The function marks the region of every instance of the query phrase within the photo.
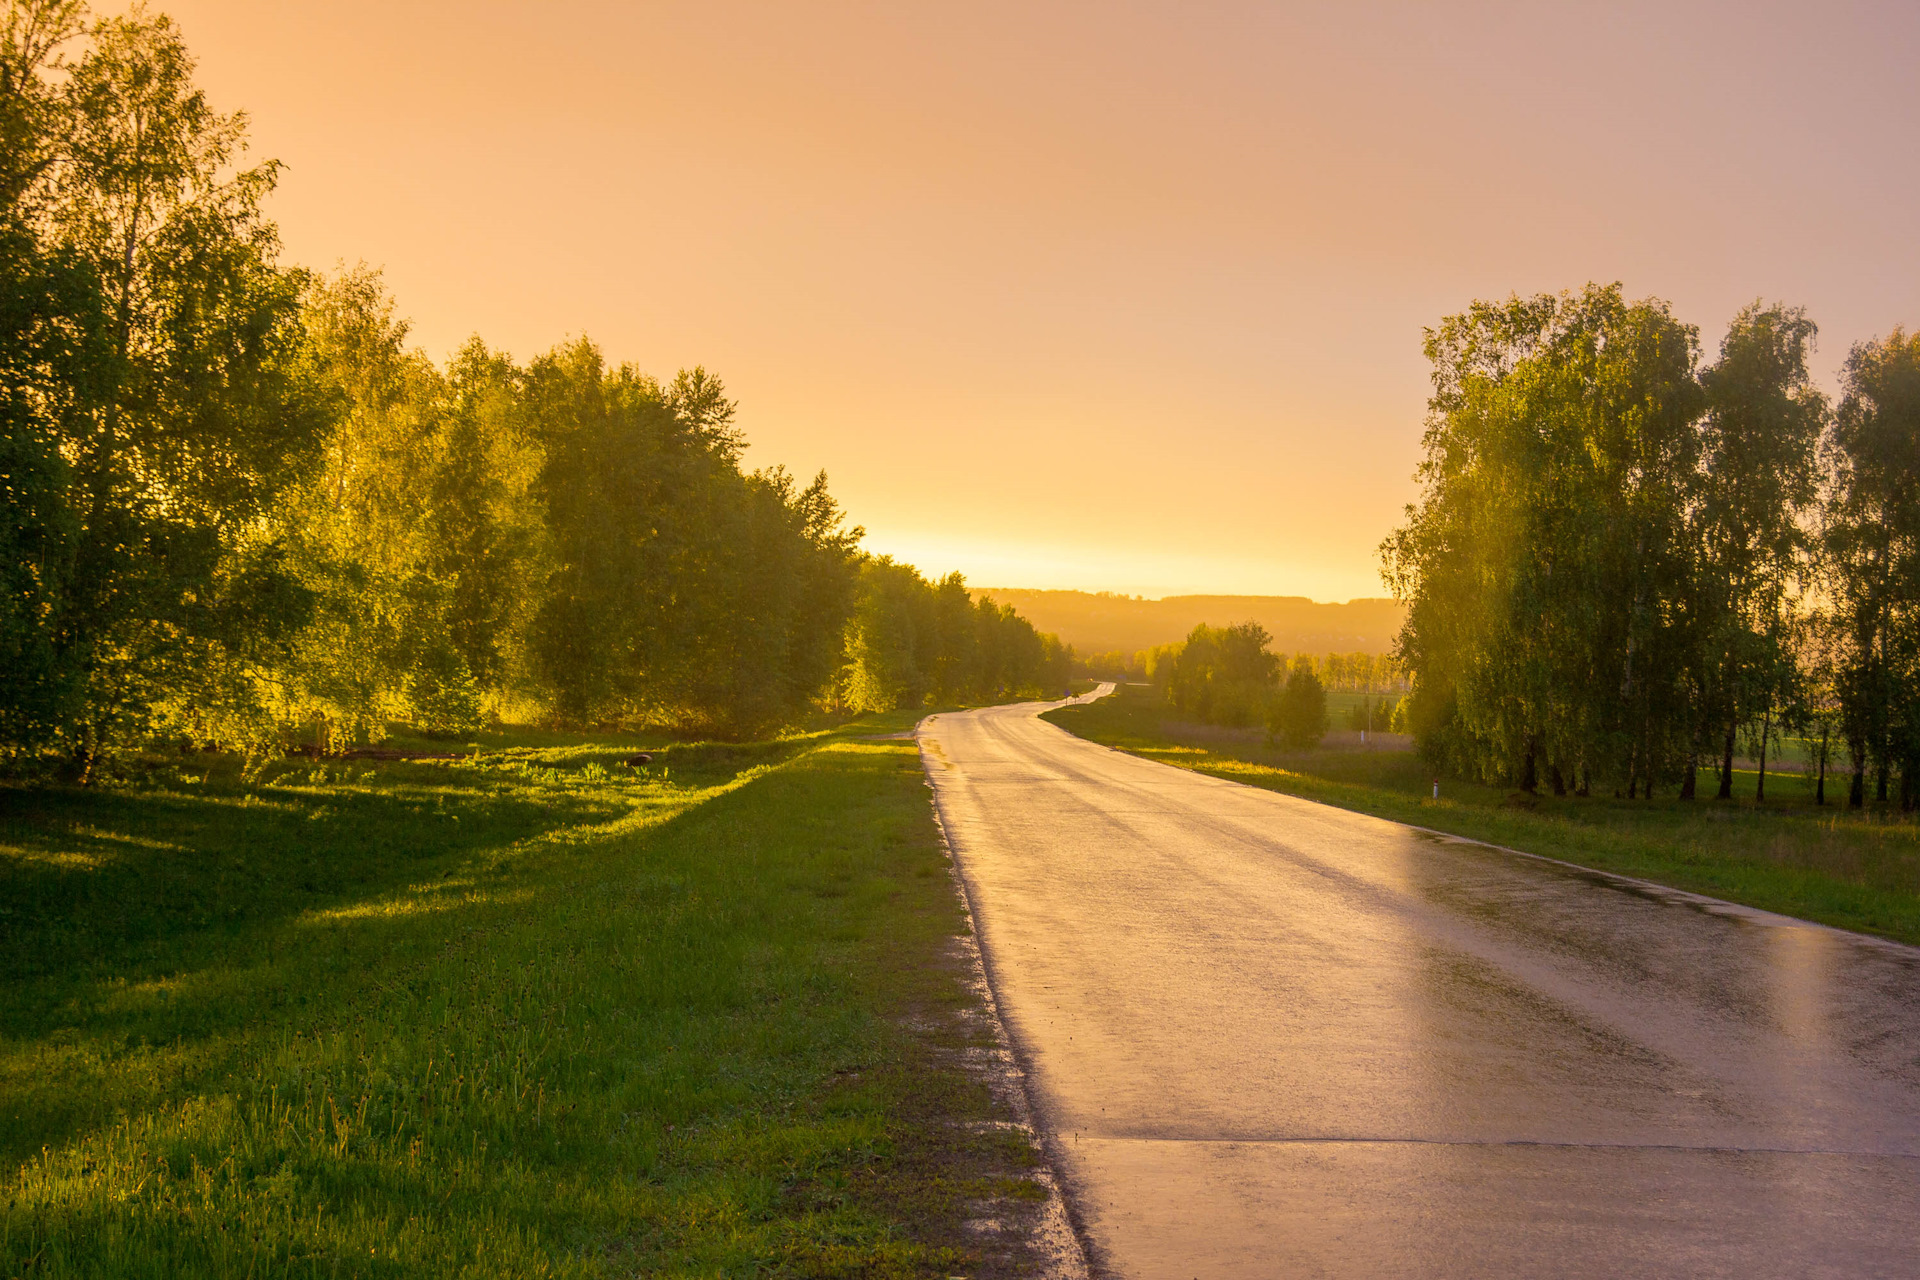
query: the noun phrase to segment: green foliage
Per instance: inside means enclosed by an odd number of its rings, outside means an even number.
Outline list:
[[[1180,645],[1159,647],[1148,654],[1151,680],[1163,697],[1183,714],[1195,721],[1241,727],[1262,722],[1277,688],[1282,659],[1266,650],[1271,637],[1258,623],[1248,622],[1222,628],[1199,624]]]
[[[1353,728],[1369,728],[1365,715],[1374,694],[1404,687],[1404,677],[1392,657],[1361,652],[1296,655],[1290,664],[1286,655],[1268,652],[1270,637],[1257,622],[1221,628],[1201,624],[1183,641],[1138,653],[1131,668],[1136,677],[1103,675],[1099,678],[1144,678],[1168,704],[1192,721],[1237,728],[1270,723],[1288,671],[1297,668],[1311,675],[1324,694],[1328,689],[1363,695]],[[1392,711],[1391,703],[1382,699],[1374,728],[1385,729]]]
[[[1016,612],[985,597],[973,600],[958,572],[930,584],[915,569],[882,556],[862,565],[858,601],[847,635],[847,659],[838,695],[848,710],[861,711],[991,702],[1011,697],[1055,697],[1064,695],[1071,674],[1072,652],[1051,635],[1043,635]]]
[[[312,620],[301,631],[275,685],[275,708],[281,720],[311,727],[320,745],[363,743],[384,735],[386,723],[397,720],[450,730],[476,722],[478,710],[474,676],[452,634],[453,580],[438,570],[448,501],[440,483],[446,470],[472,464],[449,438],[446,383],[428,361],[405,348],[405,330],[374,273],[361,269],[311,284],[302,313],[316,365],[332,398],[334,420],[320,461],[289,494],[282,508],[299,578],[315,599]],[[512,476],[511,459],[501,458],[501,473]]]
[[[1308,661],[1296,660],[1289,669],[1285,685],[1272,703],[1267,722],[1270,737],[1289,750],[1304,750],[1317,745],[1324,737],[1329,726],[1326,690]]]
[[[1389,726],[1389,731],[1398,734],[1412,734],[1414,730],[1411,721],[1410,712],[1414,701],[1408,697],[1402,697],[1395,701]]]
[[[377,738],[394,721],[454,732],[487,717],[541,716],[569,724],[670,725],[682,731],[744,738],[804,718],[837,673],[857,575],[859,529],[848,529],[822,475],[803,487],[779,467],[746,474],[737,463],[743,444],[721,381],[703,369],[684,371],[667,388],[630,366],[610,367],[584,338],[520,366],[472,341],[441,371],[412,351],[376,275],[361,268],[314,288],[306,308],[314,346],[342,410],[323,462],[296,499],[303,574],[320,599],[280,705],[287,720],[316,725],[321,742]]]
[[[930,686],[929,668],[942,658],[942,649],[959,641],[958,633],[943,634],[936,622],[936,591],[910,566],[897,564],[884,555],[863,567],[858,604],[848,634],[848,665],[842,695],[849,709],[856,711],[884,711],[924,705]],[[970,625],[964,633],[968,641],[974,637]]]
[[[1846,740],[1852,804],[1863,805],[1869,774],[1880,802],[1897,775],[1902,808],[1920,807],[1920,419],[1920,343],[1902,333],[1853,348],[1837,414],[1812,384],[1807,364],[1816,328],[1800,309],[1754,303],[1735,316],[1715,363],[1695,372],[1692,333],[1657,302],[1625,303],[1616,287],[1589,286],[1582,294],[1478,304],[1428,334],[1434,376],[1421,504],[1383,546],[1388,580],[1411,607],[1399,650],[1416,683],[1404,717],[1431,761],[1473,777],[1535,789],[1544,770],[1555,788],[1609,786],[1631,798],[1677,782],[1681,799],[1693,798],[1702,762],[1718,766],[1720,798],[1731,798],[1737,748],[1757,757],[1756,797],[1787,728],[1818,743],[1814,795],[1824,804],[1826,775]]]
[[[83,715],[88,649],[70,617],[83,530],[73,493],[73,467],[61,447],[75,433],[77,419],[96,396],[107,359],[105,311],[91,271],[70,255],[47,255],[19,231],[0,231],[0,462],[4,517],[0,522],[0,752],[14,754],[46,746]]]
[[[258,204],[274,183],[274,165],[237,170],[242,121],[213,113],[190,83],[191,64],[170,21],[136,13],[96,23],[80,56],[63,62],[62,46],[80,33],[82,10],[75,5],[19,0],[8,6],[0,52],[6,61],[0,127],[7,134],[7,323],[0,363],[10,370],[10,480],[24,500],[8,531],[11,632],[31,684],[26,705],[42,708],[6,725],[10,754],[47,747],[66,752],[84,777],[101,748],[219,706],[251,725],[263,712],[234,672],[269,656],[301,620],[307,598],[290,585],[270,527],[275,500],[312,459],[325,423],[298,321],[299,274],[275,266],[276,239]],[[23,637],[18,618],[27,599],[36,625]]]
[[[1456,767],[1487,777],[1518,776],[1540,754],[1576,766],[1627,773],[1637,748],[1670,749],[1657,709],[1669,705],[1680,676],[1665,620],[1674,614],[1686,544],[1683,484],[1697,462],[1694,334],[1653,303],[1627,304],[1615,288],[1590,288],[1579,297],[1530,299],[1451,318],[1427,338],[1436,387],[1422,474],[1429,494],[1410,525],[1390,540],[1390,575],[1412,605],[1403,645],[1420,700],[1449,700],[1453,714],[1425,734],[1426,748]]]
[[[1074,675],[1097,680],[1121,682],[1145,682],[1147,678],[1147,655],[1143,652],[1131,654],[1124,651],[1114,650],[1080,657],[1076,655],[1074,662]]]
[[[1346,714],[1346,727],[1353,731],[1390,732],[1397,715],[1399,700],[1391,696],[1378,698],[1366,696],[1351,705]]]
[[[473,340],[442,367],[414,349],[378,274],[360,266],[324,279],[280,265],[277,231],[261,210],[279,166],[245,163],[245,116],[216,112],[193,82],[193,64],[172,21],[136,10],[89,25],[69,0],[6,0],[0,25],[0,370],[0,481],[9,502],[0,538],[0,757],[19,767],[63,757],[84,778],[102,753],[156,740],[230,744],[264,760],[294,736],[326,749],[380,740],[398,723],[447,734],[505,720],[612,726],[654,725],[742,739],[801,722],[839,700],[853,645],[853,706],[889,706],[1065,687],[1065,653],[1007,610],[972,604],[958,578],[933,590],[911,573],[911,605],[886,596],[821,475],[804,484],[781,469],[743,470],[744,439],[721,379],[698,367],[664,385],[579,339],[521,365]]]
[[[1851,803],[1862,805],[1870,772],[1877,800],[1887,800],[1890,774],[1899,772],[1901,808],[1920,807],[1920,337],[1897,329],[1886,339],[1855,346],[1843,371],[1844,394],[1825,450],[1834,475],[1825,523],[1823,587],[1832,612],[1824,621],[1837,710],[1853,760]]]
[[[1811,384],[1807,363],[1816,327],[1799,310],[1755,304],[1743,310],[1731,325],[1717,364],[1701,372],[1708,408],[1702,423],[1703,461],[1693,525],[1698,529],[1693,595],[1700,652],[1692,684],[1700,739],[1721,744],[1721,795],[1730,795],[1730,759],[1738,732],[1758,719],[1763,738],[1785,713],[1804,720],[1807,711],[1796,649],[1794,598],[1806,570],[1806,513],[1817,496],[1819,473],[1814,459],[1826,413],[1825,399]]]
[[[1392,655],[1361,652],[1330,653],[1314,658],[1314,671],[1328,689],[1346,692],[1375,693],[1403,687],[1404,675]]]

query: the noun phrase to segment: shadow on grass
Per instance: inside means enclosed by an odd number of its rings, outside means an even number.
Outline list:
[[[0,936],[0,982],[66,976],[134,981],[167,976],[212,950],[245,945],[244,935],[302,912],[373,896],[432,873],[480,847],[525,837],[556,823],[588,821],[613,811],[604,801],[561,793],[526,799],[462,785],[450,770],[415,785],[380,791],[364,787],[216,789],[193,795],[172,791],[12,790],[0,804],[0,901],[6,904]],[[8,1033],[32,1034],[35,1017],[10,1000],[0,1003]]]
[[[687,1274],[846,1255],[845,1274],[946,1274],[963,1261],[951,1248],[917,1253],[873,1206],[930,1194],[938,1168],[895,1192],[875,1185],[902,1140],[889,1114],[925,1077],[890,1078],[898,1034],[887,1017],[901,1000],[954,998],[903,986],[960,924],[910,745],[844,744],[798,762],[800,748],[682,757],[670,780],[589,779],[569,801],[532,760],[510,776],[544,791],[502,798],[490,770],[414,770],[365,803],[322,847],[352,866],[313,891],[260,883],[299,875],[340,793],[272,788],[270,817],[229,796],[39,794],[5,819],[12,860],[93,859],[66,873],[129,876],[203,867],[266,843],[277,860],[205,899],[241,907],[232,925],[176,908],[138,938],[75,931],[66,966],[25,983],[43,992],[28,1018],[10,989],[0,1152],[19,1168],[20,1217],[51,1274],[122,1274],[115,1259],[169,1259],[175,1274],[226,1274],[250,1264],[345,1260],[352,1274],[377,1274],[395,1249],[394,1274],[447,1274],[479,1250],[496,1259],[486,1275],[593,1271],[584,1259],[607,1256],[625,1270],[691,1266]],[[945,1112],[925,1122],[927,1152],[951,1136]],[[946,1201],[971,1186],[942,1192],[927,1215],[962,1218]],[[391,821],[394,838],[375,842],[365,824]]]
[[[530,908],[535,873],[559,860],[591,871],[591,847],[640,826],[670,829],[744,774],[787,762],[814,743],[681,744],[651,770],[608,769],[625,745],[586,743],[488,757],[484,765],[276,766],[259,786],[200,774],[191,785],[117,789],[13,788],[0,793],[0,1029],[17,1050],[54,1050],[36,1081],[0,1067],[16,1105],[0,1116],[0,1157],[18,1158],[70,1137],[101,1114],[102,1094],[60,1084],[70,1071],[92,1080],[127,1047],[154,1046],[178,1058],[172,1087],[195,1093],[234,1071],[239,1032],[277,1021],[315,1032],[334,1024],[374,974],[407,963],[413,951],[467,949],[475,915]],[[629,901],[639,886],[629,883],[614,897]]]
[[[197,963],[203,947],[243,946],[246,932],[318,908],[347,904],[436,873],[483,848],[507,845],[549,828],[597,823],[623,811],[622,790],[637,784],[697,788],[715,786],[748,768],[780,763],[811,744],[798,740],[746,744],[681,743],[660,751],[646,769],[627,769],[628,746],[601,741],[499,753],[469,765],[276,765],[258,786],[202,773],[140,788],[0,787],[0,983],[62,975],[149,980]],[[0,1001],[0,1029],[30,1035],[15,1001]]]

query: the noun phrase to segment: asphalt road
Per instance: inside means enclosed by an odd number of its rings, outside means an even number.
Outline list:
[[[1920,951],[1414,829],[1140,760],[1078,739],[1036,718],[1044,703],[932,717],[920,731],[925,762],[974,907],[989,974],[1098,1271],[1130,1277],[1429,1276],[1920,1276]]]

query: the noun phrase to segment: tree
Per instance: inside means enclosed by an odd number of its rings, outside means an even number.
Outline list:
[[[1325,687],[1314,672],[1310,660],[1302,658],[1295,660],[1288,672],[1286,681],[1269,714],[1268,725],[1270,736],[1281,745],[1294,750],[1304,750],[1318,745],[1328,729],[1327,699]]]
[[[1833,476],[1823,518],[1823,585],[1834,614],[1835,684],[1852,764],[1851,807],[1864,804],[1866,772],[1874,771],[1876,799],[1887,800],[1891,773],[1899,771],[1903,808],[1920,803],[1920,337],[1897,329],[1888,338],[1855,345],[1843,369],[1843,397],[1824,449]]]
[[[1356,731],[1387,731],[1392,723],[1397,709],[1397,700],[1390,696],[1375,698],[1367,695],[1362,702],[1352,705],[1347,714],[1347,728]]]
[[[949,703],[964,701],[982,684],[981,656],[972,598],[960,573],[953,571],[933,586],[934,603],[930,622],[936,637],[931,678],[932,695],[937,701]]]
[[[303,299],[303,319],[320,381],[330,395],[333,419],[317,464],[285,497],[280,508],[295,571],[314,601],[311,622],[298,633],[278,687],[281,718],[313,725],[322,747],[381,738],[389,722],[408,722],[434,731],[470,727],[479,720],[479,683],[454,633],[453,611],[461,577],[463,542],[484,534],[452,527],[497,482],[459,452],[472,446],[449,411],[450,388],[429,360],[406,346],[407,330],[377,273],[361,267],[312,284]],[[507,459],[490,459],[508,476],[516,470]]]
[[[191,82],[192,63],[167,19],[124,16],[91,28],[91,47],[64,63],[58,47],[78,31],[79,6],[59,3],[16,3],[7,8],[0,126],[9,144],[0,175],[7,204],[10,261],[35,262],[63,277],[27,287],[39,319],[12,336],[31,347],[36,331],[82,363],[49,367],[57,392],[21,445],[62,461],[38,483],[35,510],[69,512],[56,601],[45,615],[60,619],[50,648],[81,674],[76,708],[63,715],[58,735],[84,777],[111,741],[168,725],[199,735],[260,736],[267,721],[248,674],[283,648],[307,602],[287,573],[266,519],[274,499],[308,462],[326,419],[310,380],[297,316],[299,273],[281,270],[272,226],[258,211],[274,165],[236,172],[232,163],[243,145],[244,118],[217,116]],[[45,270],[11,271],[15,285]]]
[[[1199,624],[1179,646],[1169,651],[1156,679],[1167,699],[1185,715],[1202,722],[1241,726],[1260,723],[1277,688],[1281,661],[1266,649],[1272,637],[1255,622],[1220,628]]]
[[[1042,635],[1011,607],[998,605],[988,596],[971,601],[960,574],[951,574],[936,584],[928,583],[916,570],[883,556],[862,563],[859,602],[847,629],[847,662],[840,684],[840,702],[850,709],[882,711],[940,703],[991,702],[1008,697],[1053,697],[1066,690],[1072,659],[1071,651],[1052,635]]]
[[[172,738],[277,749],[284,734],[312,726],[324,747],[378,738],[397,720],[430,729],[469,728],[484,714],[746,736],[797,722],[841,691],[851,645],[860,698],[886,706],[1063,689],[1071,653],[1009,609],[971,597],[956,574],[934,588],[909,567],[867,563],[822,474],[805,484],[778,466],[746,471],[735,406],[719,377],[697,366],[663,384],[578,339],[523,366],[473,340],[442,367],[414,348],[377,273],[358,267],[325,280],[280,265],[277,231],[261,210],[278,165],[245,163],[246,117],[216,112],[193,83],[193,64],[172,22],[141,10],[90,25],[78,0],[7,0],[0,13],[0,483],[0,756],[13,763],[64,755],[85,779],[104,750]]]
[[[475,682],[482,705],[493,717],[528,709],[523,696],[530,682],[531,662],[525,639],[551,565],[550,539],[534,490],[546,458],[524,403],[522,373],[510,359],[472,338],[444,368],[429,509],[432,513],[428,570],[449,585],[445,619],[448,638]]]
[[[11,0],[0,13],[0,207],[10,224],[30,223],[39,211],[33,207],[45,194],[45,178],[65,154],[72,121],[70,104],[57,77],[66,67],[65,48],[84,31],[86,8],[82,0]]]
[[[1817,610],[1804,617],[1797,647],[1801,670],[1798,686],[1802,694],[1792,722],[1808,746],[1806,769],[1813,774],[1815,804],[1825,806],[1827,781],[1839,745],[1844,737],[1845,722],[1840,694],[1840,662],[1845,646],[1845,628],[1831,611]]]
[[[1807,546],[1804,517],[1818,493],[1817,452],[1826,414],[1825,399],[1811,381],[1807,363],[1817,329],[1801,309],[1755,303],[1740,311],[1723,342],[1719,361],[1700,373],[1708,409],[1702,422],[1703,460],[1701,492],[1695,524],[1700,559],[1695,591],[1698,631],[1705,649],[1699,666],[1700,735],[1716,733],[1721,747],[1720,798],[1730,797],[1735,737],[1741,724],[1760,719],[1760,751],[1781,707],[1794,699],[1798,671],[1791,642],[1791,597],[1801,578]],[[1696,745],[1690,749],[1686,793],[1690,794]]]
[[[935,653],[931,591],[915,569],[881,556],[863,565],[861,598],[849,627],[848,660],[844,702],[855,711],[885,711],[922,705],[932,685],[928,668]]]
[[[1582,293],[1477,304],[1427,333],[1426,351],[1434,366],[1420,504],[1382,547],[1385,579],[1410,610],[1396,656],[1414,679],[1408,718],[1425,752],[1437,765],[1533,789],[1544,765],[1558,792],[1570,776],[1611,775],[1633,793],[1673,774],[1686,749],[1691,542],[1687,526],[1699,456],[1695,334],[1657,301],[1628,303],[1617,286],[1588,286]]]
[[[711,530],[719,540],[707,550],[709,567],[700,593],[706,638],[699,643],[705,658],[694,669],[689,709],[682,718],[727,736],[746,736],[795,721],[836,672],[841,656],[840,635],[856,593],[859,529],[844,529],[838,506],[828,494],[824,472],[803,489],[781,468],[752,473],[738,488],[724,478],[720,493],[728,500],[716,514]]]
[[[741,443],[721,381],[700,370],[685,372],[666,388],[629,366],[607,368],[598,349],[583,339],[535,360],[524,376],[526,426],[543,457],[531,493],[543,512],[550,567],[527,628],[532,683],[560,719],[577,723],[668,723],[737,737],[798,716],[841,666],[843,627],[855,606],[858,529],[847,529],[821,475],[804,488],[778,468],[745,475],[738,466]],[[860,693],[875,700],[908,695],[895,686],[897,676],[921,693],[928,656],[915,652],[911,664]],[[890,603],[866,604],[876,628],[891,626]]]
[[[73,468],[61,446],[80,429],[75,420],[100,398],[108,360],[106,312],[90,271],[70,257],[42,255],[24,233],[0,229],[0,427],[0,497],[5,498],[0,521],[0,755],[17,757],[51,743],[84,715],[89,644],[72,616],[81,524],[71,498]]]

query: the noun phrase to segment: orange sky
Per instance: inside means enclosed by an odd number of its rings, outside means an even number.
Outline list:
[[[1412,495],[1426,385],[1419,330],[1472,299],[1612,280],[1672,300],[1712,347],[1736,307],[1758,296],[1806,304],[1823,327],[1822,370],[1830,374],[1849,342],[1920,320],[1918,5],[1821,3],[883,4],[154,0],[179,20],[217,106],[249,109],[257,151],[289,165],[273,207],[293,260],[383,265],[421,344],[441,356],[472,331],[523,358],[581,331],[657,375],[703,362],[740,398],[753,464],[825,469],[874,548],[987,585],[1304,594],[1327,600],[1381,594],[1374,549]]]

